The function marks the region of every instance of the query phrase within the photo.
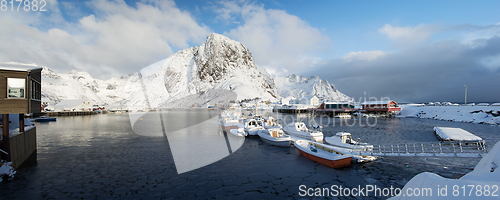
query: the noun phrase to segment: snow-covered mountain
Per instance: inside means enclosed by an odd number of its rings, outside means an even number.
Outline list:
[[[120,77],[114,77],[105,81],[93,78],[86,72],[80,72],[72,71],[66,74],[57,74],[45,66],[42,71],[42,100],[45,102],[50,102],[57,103],[63,100],[74,99],[85,99],[100,105],[109,104],[113,104],[123,100],[132,93],[131,88],[124,87],[126,82],[134,79],[138,80],[138,74],[132,74]]]
[[[158,62],[143,69],[138,73],[134,73],[129,75],[104,81],[92,78],[88,73],[72,71],[68,74],[56,74],[47,68],[43,70],[42,90],[43,96],[46,101],[58,102],[65,99],[88,99],[99,104],[112,104],[122,101],[127,101],[129,106],[148,107],[168,106],[168,103],[185,97],[194,98],[203,94],[207,101],[229,94],[221,94],[220,89],[230,91],[236,94],[235,99],[239,100],[255,98],[276,99],[281,97],[272,78],[266,73],[262,74],[255,63],[249,50],[240,43],[218,34],[210,34],[202,45],[198,47],[193,47],[178,52],[166,59]],[[211,96],[206,94],[212,94],[217,96]],[[211,90],[218,91],[210,93]]]
[[[312,76],[308,78],[300,76],[294,74],[286,77],[275,77],[274,80],[276,87],[277,85],[278,90],[283,97],[288,97],[301,98],[305,96],[317,96],[320,100],[325,101],[353,101],[353,99],[337,90],[333,84],[331,84],[326,80],[318,78],[320,77]]]
[[[42,100],[56,103],[68,99],[86,99],[101,105],[125,104],[130,108],[140,109],[150,107],[189,107],[193,105],[200,106],[233,100],[238,100],[258,98],[274,100],[287,96],[302,97],[308,95],[316,95],[321,99],[345,101],[351,98],[337,91],[333,85],[317,77],[306,78],[294,75],[283,78],[278,77],[274,79],[262,68],[258,68],[250,52],[243,44],[218,34],[212,33],[200,47],[192,47],[178,52],[165,59],[146,67],[139,72],[120,77],[114,77],[108,80],[101,80],[95,79],[85,72],[78,72],[72,71],[67,74],[58,74],[45,67],[42,73]]]
[[[219,95],[223,95],[234,96],[227,94],[221,94],[218,92],[211,93],[210,90],[225,90],[234,92],[236,95],[234,100],[239,100],[255,98],[257,97],[265,99],[276,99],[280,97],[277,89],[274,84],[273,80],[266,76],[262,75],[254,61],[250,51],[242,44],[219,34],[212,33],[208,36],[206,41],[199,47],[193,47],[177,52],[165,60],[159,62],[147,67],[140,72],[142,83],[145,87],[137,94],[131,97],[129,104],[134,105],[149,105],[153,107],[158,106],[170,107],[170,103],[188,96],[190,101],[197,94],[202,95],[208,92],[214,96],[207,96],[207,101],[219,98]]]

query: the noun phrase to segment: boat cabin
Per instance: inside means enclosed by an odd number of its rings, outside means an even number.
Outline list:
[[[266,126],[276,126],[277,124],[276,118],[275,120],[273,117],[270,117],[264,120]]]
[[[336,133],[336,136],[340,138],[341,138],[342,143],[348,144],[352,144],[355,143],[352,139],[351,134],[346,132],[340,132]]]
[[[273,128],[275,129],[268,129],[269,135],[272,137],[276,137],[274,138],[281,137],[283,135],[281,131],[280,133],[280,129],[279,129]]]
[[[391,100],[387,101],[365,101],[362,105],[363,110],[367,111],[368,112],[390,112],[401,111],[401,109],[395,101]]]
[[[303,122],[299,122],[297,123],[291,123],[287,125],[290,127],[295,127],[296,131],[302,131],[307,132],[308,130],[306,126]]]
[[[245,127],[252,127],[261,126],[262,124],[258,121],[254,119],[248,119],[245,123]]]

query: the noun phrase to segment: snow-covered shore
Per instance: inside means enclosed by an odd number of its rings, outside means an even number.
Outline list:
[[[419,104],[400,105],[401,109],[402,108],[401,112],[400,117],[412,117],[432,119],[451,121],[464,122],[496,125],[500,125],[500,106],[427,106]]]
[[[401,191],[400,196],[393,197],[392,199],[465,199],[477,198],[486,199],[498,199],[500,195],[500,170],[498,166],[500,165],[500,142],[498,142],[486,156],[480,160],[472,172],[468,173],[459,179],[450,179],[444,178],[434,173],[427,172],[421,173],[412,178],[404,187]],[[419,195],[414,192],[419,191]]]

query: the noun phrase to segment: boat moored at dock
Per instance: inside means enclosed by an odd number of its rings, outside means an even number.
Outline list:
[[[281,129],[282,128],[273,128],[271,129],[266,129],[259,132],[258,133],[259,137],[265,142],[269,144],[277,146],[287,147],[291,146],[292,138],[284,133]]]
[[[296,140],[294,145],[304,157],[316,162],[332,168],[338,168],[348,166],[351,164],[352,158],[352,154],[346,154],[336,150],[335,147],[330,146],[325,144],[315,142],[303,140]]]
[[[235,111],[233,112],[226,111],[226,112],[220,114],[218,124],[222,127],[223,131],[227,133],[232,129],[237,129],[239,128],[240,120],[241,115],[240,115],[236,112]]]
[[[277,128],[281,129],[282,127],[278,122],[277,120],[272,117],[269,117],[264,119],[264,128],[269,129],[273,128]]]
[[[366,143],[362,143],[359,141],[354,141],[352,138],[350,133],[344,132],[337,132],[335,136],[327,137],[324,139],[326,143],[330,144],[330,145],[349,149],[356,150],[365,150],[363,151],[373,150],[373,145],[370,145]]]
[[[265,129],[259,122],[262,122],[254,119],[247,119],[243,121],[244,125],[244,130],[246,134],[247,135],[251,135],[255,136],[258,135],[258,132]]]
[[[58,119],[54,117],[43,116],[41,116],[35,119],[36,122],[46,122],[55,121]]]
[[[310,140],[318,142],[323,140],[323,133],[319,131],[313,130],[309,130],[303,122],[292,122],[283,128],[283,131],[294,138],[298,137],[303,139]]]

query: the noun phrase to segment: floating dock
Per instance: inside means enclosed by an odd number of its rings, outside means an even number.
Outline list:
[[[474,142],[481,142],[484,140],[483,139],[467,131],[460,128],[442,127],[435,127],[433,128],[434,130],[436,135],[440,140],[447,141],[460,141],[469,142],[467,141]]]

